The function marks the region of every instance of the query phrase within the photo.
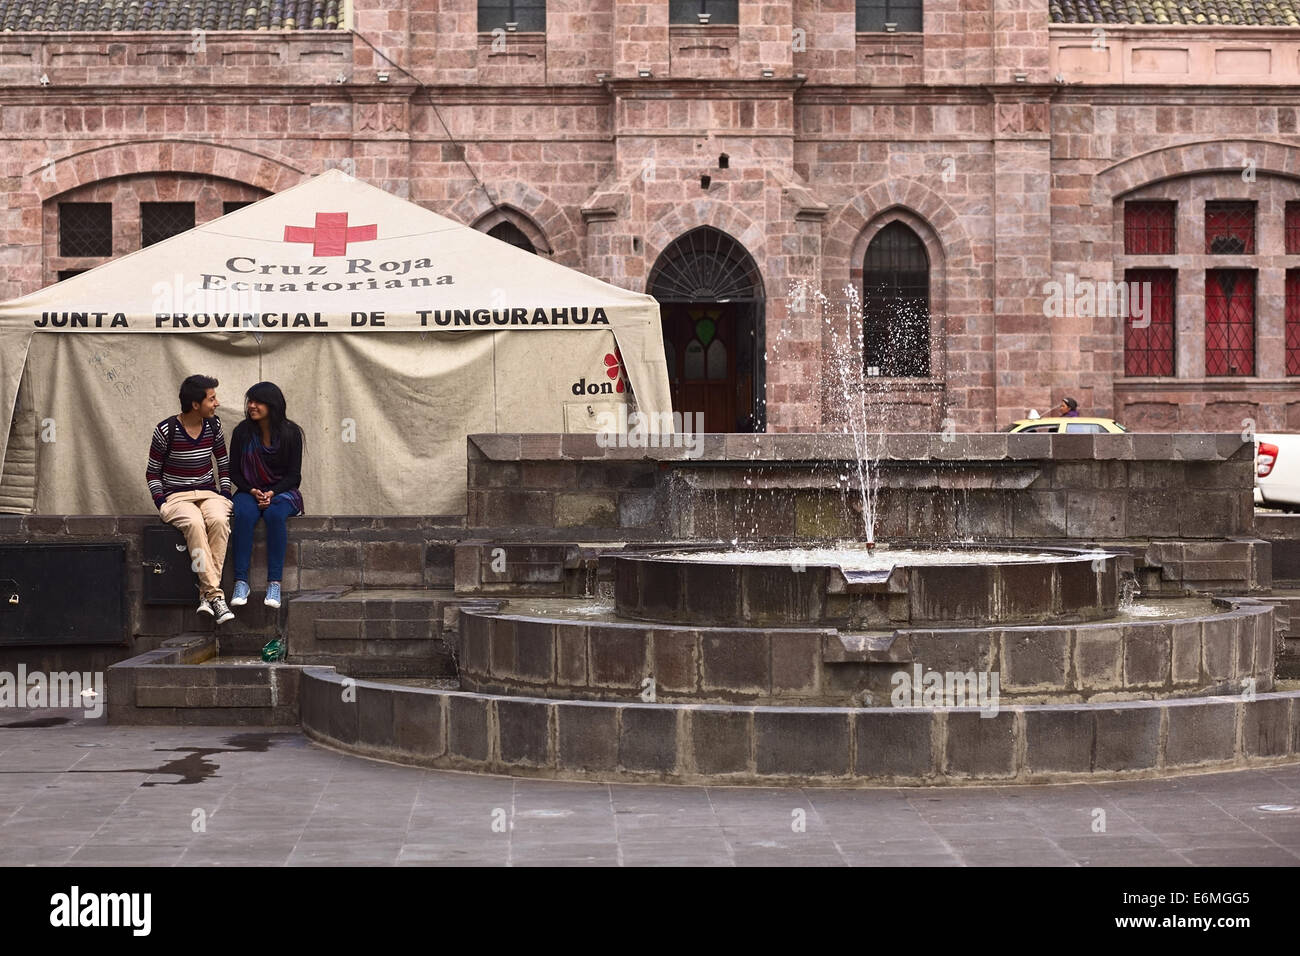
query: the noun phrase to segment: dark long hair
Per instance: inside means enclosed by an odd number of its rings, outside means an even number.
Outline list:
[[[305,447],[305,436],[301,427],[286,416],[286,400],[280,388],[271,381],[256,383],[248,389],[245,395],[245,421],[240,424],[248,425],[255,437],[261,430],[248,416],[247,405],[248,400],[254,400],[267,406],[269,418],[269,427],[272,443],[284,447],[287,443],[297,441],[301,447]]]

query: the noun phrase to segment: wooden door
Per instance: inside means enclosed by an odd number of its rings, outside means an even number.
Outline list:
[[[703,429],[708,432],[732,432],[741,428],[738,396],[742,383],[737,368],[740,334],[752,334],[742,320],[745,306],[731,303],[684,304],[674,303],[661,306],[665,352],[671,386],[674,410],[681,413],[703,414]],[[693,426],[698,427],[698,419],[692,419]]]

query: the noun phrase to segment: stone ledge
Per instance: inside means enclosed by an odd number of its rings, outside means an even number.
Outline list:
[[[1154,776],[1183,771],[1285,763],[1300,760],[1300,690],[1242,697],[1208,697],[1152,702],[1006,707],[988,720],[977,707],[936,710],[893,708],[795,708],[559,701],[420,689],[356,680],[357,701],[343,702],[343,676],[328,668],[303,669],[302,729],[311,739],[362,755],[438,768],[580,780],[835,786],[914,785],[1001,782],[1027,783]],[[428,750],[400,743],[396,728],[358,719],[358,713],[382,716],[391,710],[374,700],[363,711],[358,702],[368,696],[415,697],[428,723],[419,739],[434,742]]]
[[[931,461],[991,461],[1045,459],[1064,461],[1125,460],[1148,461],[1229,461],[1253,458],[1253,444],[1243,442],[1239,434],[1148,434],[1144,433],[1064,435],[1014,434],[1001,433],[924,434],[920,433],[867,436],[877,459],[884,460]],[[678,461],[767,463],[771,462],[856,461],[859,457],[853,436],[828,433],[657,435],[661,446],[635,449],[600,446],[597,435],[551,434],[474,434],[467,437],[470,460],[513,461],[609,460]],[[686,438],[700,443],[694,454],[684,443]]]

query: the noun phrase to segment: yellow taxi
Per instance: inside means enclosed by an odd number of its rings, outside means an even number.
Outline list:
[[[1006,431],[1013,433],[1061,433],[1070,434],[1103,433],[1116,434],[1128,432],[1126,428],[1109,418],[1081,417],[1042,417],[1015,421]]]

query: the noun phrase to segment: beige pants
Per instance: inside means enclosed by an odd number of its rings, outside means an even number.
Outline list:
[[[185,537],[198,578],[201,597],[207,600],[221,595],[220,583],[230,530],[231,500],[211,491],[191,491],[170,494],[161,506],[160,515],[164,521],[177,527]]]

